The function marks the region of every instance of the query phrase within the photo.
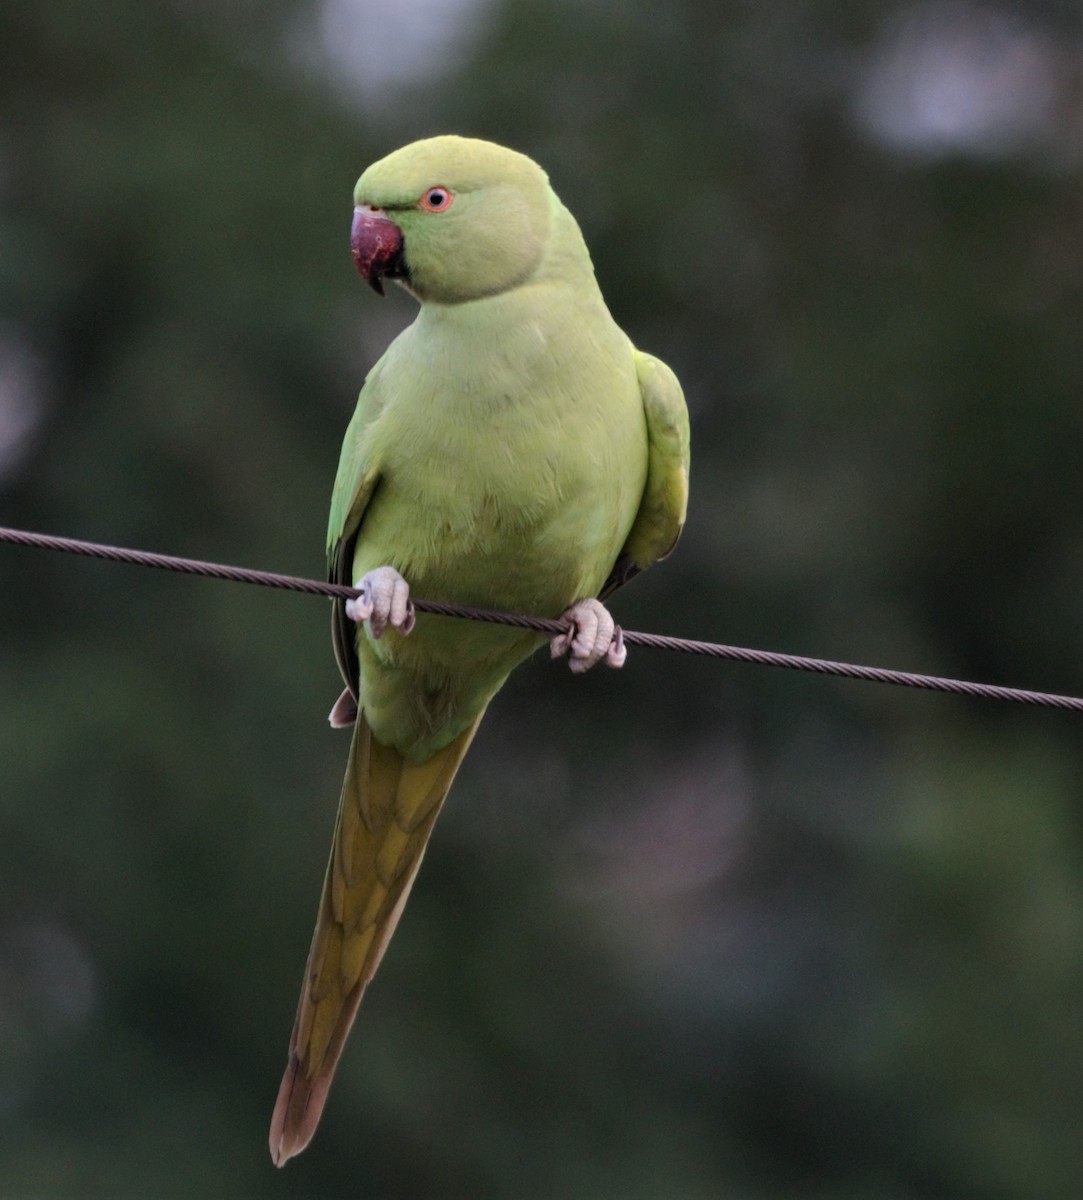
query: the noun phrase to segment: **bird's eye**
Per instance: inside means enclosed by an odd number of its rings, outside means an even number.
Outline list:
[[[419,207],[426,211],[436,213],[446,211],[452,203],[453,194],[447,187],[437,186],[428,189],[421,199]]]

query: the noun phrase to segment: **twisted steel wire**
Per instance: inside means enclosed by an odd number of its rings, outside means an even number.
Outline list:
[[[624,640],[627,644],[899,686],[1083,712],[1083,698],[974,682],[635,631],[624,631]],[[20,530],[0,526],[0,543],[28,546],[189,574],[336,598],[352,598],[359,594],[357,589],[335,583]],[[412,601],[419,612],[523,628],[551,635],[567,631],[561,621],[416,598]]]

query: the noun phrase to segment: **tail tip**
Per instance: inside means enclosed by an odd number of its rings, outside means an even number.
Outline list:
[[[330,1082],[319,1073],[312,1079],[308,1079],[301,1062],[292,1057],[280,1085],[269,1131],[269,1149],[272,1160],[279,1169],[306,1148],[314,1135],[322,1113]]]

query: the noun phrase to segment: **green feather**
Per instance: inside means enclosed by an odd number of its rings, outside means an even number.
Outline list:
[[[669,368],[635,349],[606,309],[581,232],[538,166],[521,154],[473,138],[439,137],[410,145],[367,168],[357,185],[355,202],[382,210],[401,229],[410,290],[422,304],[417,319],[390,346],[366,379],[344,441],[327,530],[330,578],[350,585],[378,566],[394,566],[421,597],[552,617],[643,569],[672,550],[684,521],[688,474],[688,420],[680,387]],[[432,821],[484,708],[512,669],[541,643],[533,633],[422,614],[407,638],[391,628],[377,641],[336,605],[336,656],[360,709],[332,863],[272,1137],[272,1152],[279,1163],[300,1150],[314,1131],[338,1054],[375,963],[344,913],[377,912],[385,860],[412,880]],[[397,795],[424,808],[417,835],[409,822],[359,821],[353,814],[379,811]],[[420,199],[435,186],[450,190],[454,200],[445,212],[425,212]],[[399,908],[386,926],[364,936],[383,949]],[[319,1062],[308,1053],[311,1028],[319,1030]],[[401,783],[430,777],[440,786]]]

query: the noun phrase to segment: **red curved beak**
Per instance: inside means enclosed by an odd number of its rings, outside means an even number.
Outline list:
[[[354,210],[351,232],[351,249],[357,269],[368,284],[380,295],[384,295],[383,278],[400,278],[408,276],[403,252],[404,240],[399,227],[379,210],[366,206],[358,206]]]

